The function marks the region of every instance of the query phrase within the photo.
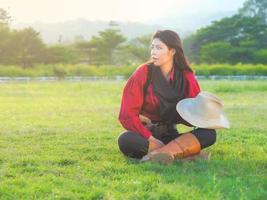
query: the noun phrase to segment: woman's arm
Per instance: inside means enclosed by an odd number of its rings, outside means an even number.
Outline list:
[[[146,138],[148,138],[152,135],[151,131],[150,131],[144,126],[139,117],[139,114],[144,101],[143,96],[143,88],[146,81],[147,69],[146,65],[142,65],[136,70],[128,80],[123,90],[122,98],[121,102],[121,106],[119,114],[119,120],[123,127],[128,130],[135,132],[141,135]]]

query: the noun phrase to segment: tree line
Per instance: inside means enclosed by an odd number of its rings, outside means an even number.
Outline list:
[[[198,30],[193,34],[184,40],[184,44],[188,57],[196,63],[227,63],[234,64],[239,62],[244,63],[267,63],[267,0],[247,0],[237,14],[230,17],[226,17],[218,21],[213,22],[210,26],[205,27]]]
[[[128,41],[113,24],[107,29],[100,32],[87,41],[83,40],[77,41],[70,45],[55,45],[49,46],[43,43],[39,33],[30,27],[20,30],[11,30],[9,26],[11,18],[8,12],[0,8],[0,64],[7,65],[20,65],[24,67],[30,67],[37,63],[51,64],[54,63],[68,63],[72,64],[79,63],[87,63],[91,65],[121,65],[145,62],[149,57],[150,53],[149,48],[151,35],[145,35]],[[191,62],[198,63],[227,63],[231,64],[242,63],[267,63],[267,4],[266,0],[247,0],[239,11],[234,15],[230,17],[226,17],[218,21],[214,21],[211,25],[200,29],[183,40],[185,51]]]

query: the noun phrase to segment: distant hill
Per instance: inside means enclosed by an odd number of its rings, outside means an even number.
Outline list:
[[[44,42],[49,44],[60,43],[58,42],[65,43],[70,43],[76,40],[89,40],[93,35],[97,35],[99,31],[103,30],[109,27],[109,22],[105,21],[91,21],[83,19],[78,19],[73,21],[67,21],[59,23],[50,23],[36,22],[32,24],[19,23],[13,26],[13,28],[20,29],[29,26],[33,27],[35,30],[39,31]],[[163,27],[156,25],[150,25],[134,22],[119,22],[118,28],[121,30],[122,34],[129,38],[133,38],[142,35],[151,33],[158,29]]]
[[[117,22],[118,26],[122,33],[124,35],[129,39],[139,36],[152,33],[159,29],[163,29],[167,28],[175,30],[179,33],[181,37],[185,37],[201,27],[209,25],[212,21],[220,19],[226,16],[231,16],[235,12],[222,12],[224,13],[204,14],[199,14],[184,16],[179,16],[179,15],[169,18],[162,18],[157,20],[144,23],[134,22]],[[61,22],[59,23],[50,23],[36,22],[32,24],[20,23],[13,24],[12,27],[18,29],[24,28],[30,26],[39,31],[44,42],[48,44],[63,43],[71,43],[76,40],[89,40],[93,35],[97,35],[99,31],[103,30],[109,27],[109,21],[92,21],[85,19],[77,19],[77,20]]]

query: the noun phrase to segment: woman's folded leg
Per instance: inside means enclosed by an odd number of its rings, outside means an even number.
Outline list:
[[[192,156],[199,155],[200,155],[201,149],[203,149],[215,143],[216,139],[216,131],[211,129],[205,129],[199,128],[180,135],[166,145],[149,153],[143,160],[144,161],[150,160],[158,162],[165,164],[168,164],[172,162],[175,158],[182,159],[188,158]],[[207,154],[207,160],[209,156]]]
[[[129,131],[126,131],[121,134],[118,139],[118,144],[120,149],[123,154],[130,157],[139,159],[146,155],[148,151],[149,144],[148,140],[141,136],[137,133]]]
[[[149,144],[148,140],[144,138],[137,133],[129,131],[126,131],[119,136],[118,140],[118,144],[120,149],[123,154],[130,157],[139,159],[141,158],[148,153],[148,150]],[[216,131],[213,129],[208,129],[198,128],[186,134],[182,134],[180,135],[177,133],[172,135],[176,136],[173,139],[177,137],[182,146],[186,145],[187,152],[189,148],[195,149],[199,144],[198,151],[199,153],[201,149],[203,149],[212,145],[216,142]],[[196,150],[192,153],[193,156],[196,152],[197,154]],[[187,144],[183,142],[185,142],[190,142]],[[193,144],[193,146],[192,147],[189,145]],[[163,149],[165,148],[167,147],[163,147]],[[192,136],[189,135],[191,134]],[[162,137],[161,140],[163,139]],[[171,145],[166,145],[169,146]]]

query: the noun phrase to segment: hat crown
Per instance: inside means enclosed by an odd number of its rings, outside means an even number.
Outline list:
[[[195,102],[195,106],[196,110],[195,111],[200,114],[205,118],[210,119],[215,119],[219,117],[222,112],[223,108],[223,102],[215,96],[210,93],[206,92],[202,92],[196,97]]]

